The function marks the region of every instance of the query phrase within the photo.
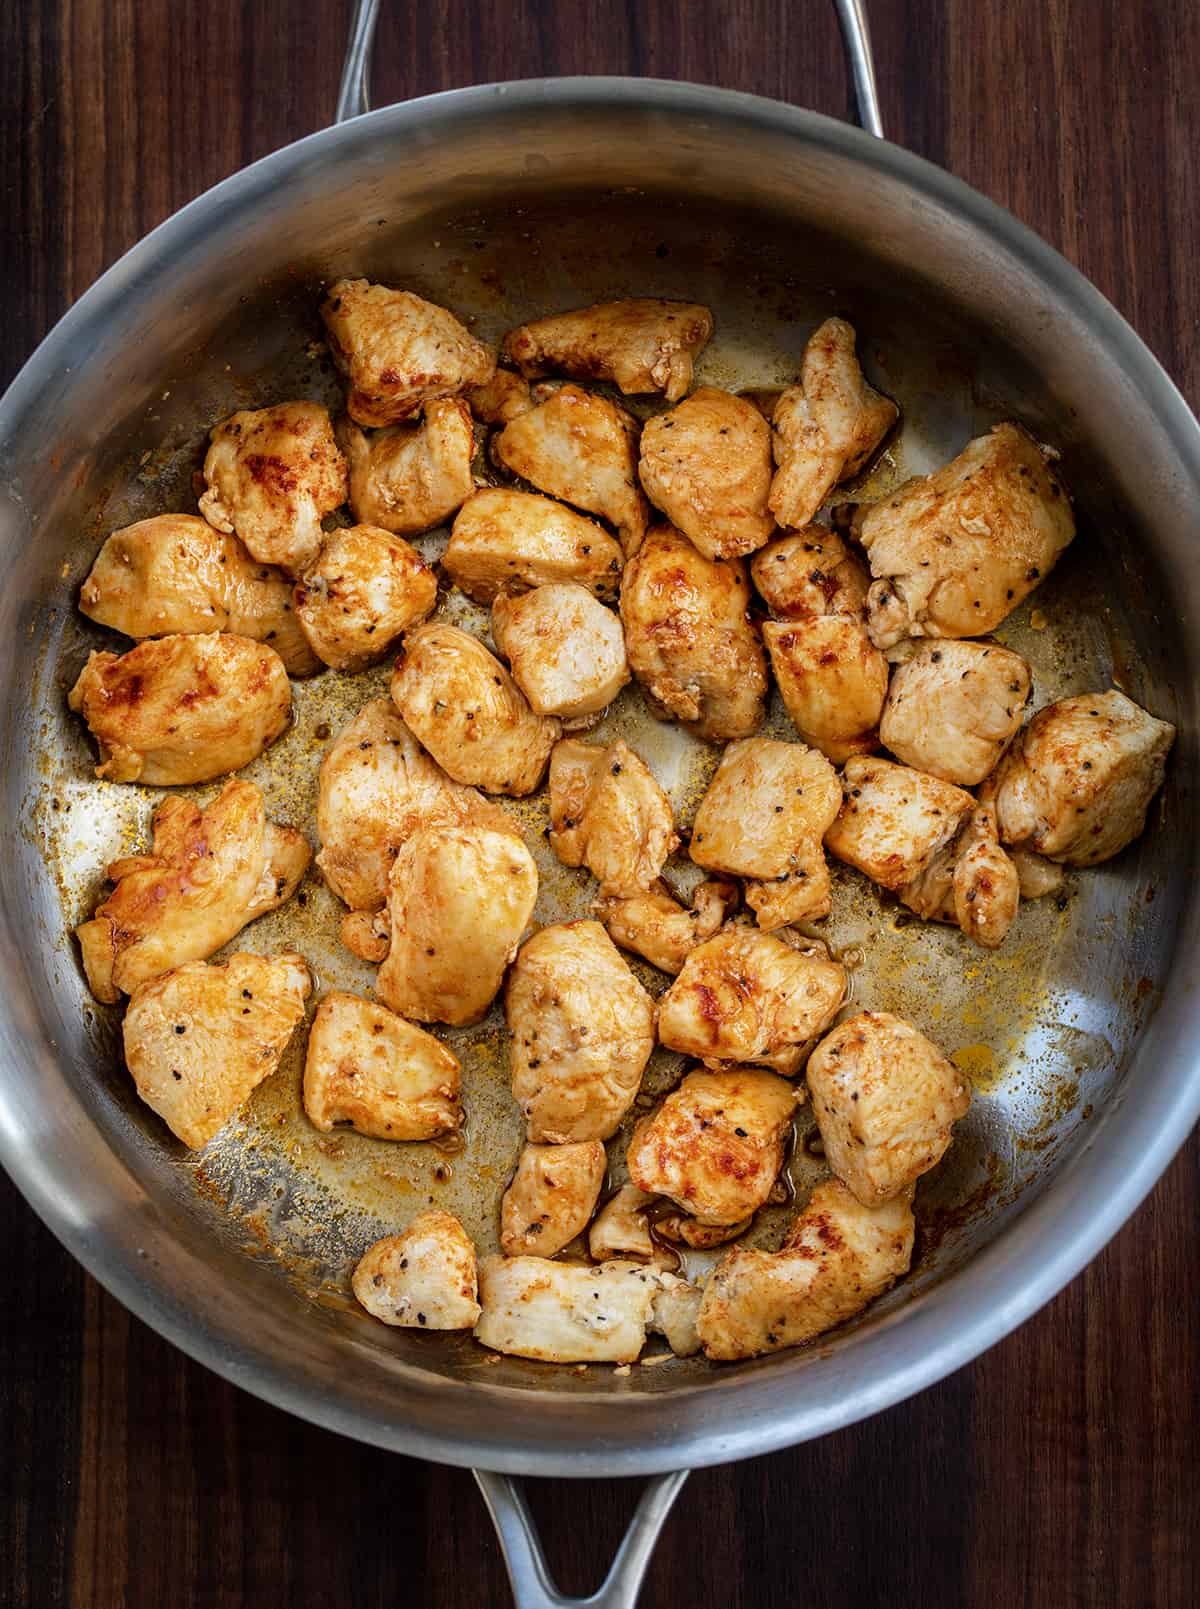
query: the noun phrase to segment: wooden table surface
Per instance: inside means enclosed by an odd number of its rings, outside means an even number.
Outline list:
[[[642,1601],[660,1607],[807,1604],[829,1609],[898,1605],[1190,1606],[1200,1601],[1198,1465],[1200,1152],[1194,1136],[1135,1219],[1051,1306],[982,1358],[916,1399],[820,1443],[691,1478],[663,1535]],[[470,1476],[367,1449],[304,1425],[234,1389],[166,1345],[84,1275],[0,1178],[0,1605],[94,1609],[257,1605],[474,1606],[507,1602],[500,1558]],[[1200,32],[1190,0],[870,0],[886,132],[1005,204],[1081,267],[1147,339],[1194,407],[1200,399]],[[0,127],[6,315],[0,328],[0,380],[5,381],[76,296],[147,230],[213,182],[331,118],[349,6],[232,0],[1,0]],[[832,12],[824,0],[627,0],[387,1],[375,57],[378,103],[478,81],[569,73],[628,73],[720,83],[844,115],[848,98]],[[590,1591],[632,1507],[636,1485],[539,1483],[532,1494],[563,1587]]]

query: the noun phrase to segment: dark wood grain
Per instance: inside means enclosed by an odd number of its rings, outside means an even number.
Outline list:
[[[1199,1149],[1193,1139],[1132,1223],[1058,1300],[981,1360],[915,1400],[817,1445],[692,1477],[652,1565],[645,1601],[655,1606],[814,1604],[830,1609],[924,1602],[949,1605],[1188,1606],[1200,1601],[1197,1402],[1200,1397]],[[0,1180],[0,1604],[32,1609],[250,1605],[473,1606],[506,1601],[499,1557],[469,1476],[379,1453],[314,1430],[238,1392],[169,1348],[87,1279]],[[1200,32],[1190,0],[872,0],[887,132],[1004,203],[1070,256],[1135,324],[1195,406],[1200,397]],[[66,307],[118,253],[192,196],[253,158],[323,124],[332,111],[348,8],[232,0],[4,0],[0,7],[0,129],[5,317],[0,326],[0,378],[7,378]],[[848,98],[833,21],[824,0],[734,0],[730,3],[396,0],[384,7],[374,80],[379,101],[490,79],[576,72],[638,73],[727,84],[845,115]],[[635,1499],[628,1484],[538,1485],[533,1496],[563,1585],[588,1589]]]

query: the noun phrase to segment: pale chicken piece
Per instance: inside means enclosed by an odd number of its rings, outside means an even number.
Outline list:
[[[1018,874],[1020,897],[1024,899],[1037,899],[1060,891],[1064,884],[1065,876],[1062,867],[1034,851],[1018,845],[1007,848],[1007,853]]]
[[[205,782],[239,769],[258,757],[290,725],[292,692],[282,660],[270,646],[228,633],[174,635],[142,642],[122,656],[93,651],[69,695],[69,707],[84,718],[100,750],[95,776],[113,781],[165,786]]]
[[[673,1354],[682,1357],[692,1356],[701,1350],[701,1346],[697,1324],[702,1295],[701,1289],[682,1278],[665,1271],[660,1277],[660,1289],[655,1296],[649,1328],[663,1335]]]
[[[621,611],[630,666],[659,717],[678,719],[699,737],[716,742],[750,736],[762,722],[768,686],[765,659],[759,637],[748,615],[750,591],[746,567],[741,560],[710,562],[683,535],[666,525],[652,530],[636,555],[626,566],[621,595]]]
[[[511,371],[497,368],[490,380],[468,389],[465,396],[474,417],[482,423],[489,425],[504,425],[520,414],[530,411],[534,404],[531,398],[529,383],[524,377]]]
[[[507,965],[515,955],[537,899],[538,877],[533,858],[515,830],[499,831],[487,826],[466,825],[460,828],[421,828],[402,844],[391,870],[389,900],[390,946],[377,978],[377,991],[384,1003],[399,1015],[418,1021],[441,1021],[456,1027],[480,1020],[500,988]]]
[[[986,791],[995,803],[1001,842],[1030,849],[1051,860],[1075,867],[1091,866],[1112,858],[1142,833],[1150,803],[1162,785],[1166,759],[1175,737],[1175,726],[1155,718],[1118,690],[1063,699],[1038,711],[1003,758]]]
[[[986,948],[996,948],[1004,939],[1017,913],[1021,892],[1019,870],[1000,845],[994,805],[979,802],[967,818],[958,840],[953,876],[953,897],[954,915],[962,932]]]
[[[197,1150],[207,1144],[261,1082],[276,1070],[286,1045],[304,1013],[304,1002],[311,991],[311,978],[303,957],[292,952],[269,956],[237,954],[219,966],[195,960],[140,985],[132,995],[123,1023],[124,1054],[139,1095],[187,1147]]]
[[[1023,428],[1007,422],[969,443],[959,456],[930,475],[909,480],[884,499],[855,514],[856,532],[868,555],[874,582],[867,597],[872,640],[884,650],[909,637],[976,638],[994,630],[1050,572],[1076,532],[1068,493],[1042,449]]]
[[[805,1209],[797,1216],[778,1253],[734,1247],[720,1262],[704,1288],[696,1326],[706,1357],[717,1360],[748,1358],[804,1343],[848,1320],[891,1287],[911,1265],[915,1225],[909,1201],[903,1195],[875,1207],[864,1207],[838,1179],[830,1179],[816,1186]]]
[[[846,969],[818,954],[804,952],[778,934],[734,924],[691,952],[675,981],[659,1001],[659,1038],[666,1047],[695,1057],[711,1067],[745,1063],[764,1065],[789,1076],[799,1070],[809,1049],[829,1025],[846,996]]]
[[[704,386],[667,413],[651,418],[643,428],[639,469],[642,487],[653,504],[710,560],[743,556],[763,547],[775,530],[775,520],[766,506],[772,473],[770,428],[755,405],[732,393]]]
[[[623,556],[619,543],[601,526],[546,497],[504,488],[482,488],[466,501],[456,519],[441,563],[461,590],[481,605],[490,605],[501,591],[514,592],[555,582],[576,582],[604,601],[615,601],[620,587]]]
[[[801,531],[775,539],[753,556],[750,566],[753,583],[775,616],[781,620],[810,619],[830,615],[843,615],[862,620],[870,581],[869,571],[860,558],[848,548],[840,534],[826,526],[812,524]]]
[[[655,1111],[639,1121],[628,1144],[627,1163],[631,1182],[644,1191],[667,1197],[702,1224],[724,1226],[743,1223],[766,1202],[783,1163],[785,1139],[801,1094],[783,1078],[747,1067],[718,1072],[692,1071]]]
[[[853,756],[873,751],[879,746],[878,725],[888,689],[888,666],[884,656],[871,642],[863,620],[850,615],[836,614],[797,620],[763,622],[762,635],[783,702],[799,735],[837,765]]]
[[[368,1248],[352,1275],[352,1289],[357,1300],[372,1316],[391,1326],[447,1331],[473,1328],[480,1315],[475,1247],[458,1218],[444,1211],[432,1209],[420,1213],[401,1234],[385,1237]]]
[[[502,1197],[500,1245],[507,1256],[529,1254],[553,1257],[587,1227],[604,1181],[607,1160],[604,1145],[598,1140],[559,1145],[525,1144],[512,1181]]]
[[[236,534],[255,559],[296,575],[314,560],[323,538],[322,519],[345,502],[348,490],[347,465],[338,447],[327,409],[313,402],[299,401],[236,413],[213,428],[202,474],[207,488],[199,500],[200,513],[219,531]]]
[[[495,1351],[526,1358],[559,1363],[632,1363],[641,1352],[663,1276],[637,1262],[613,1259],[598,1265],[552,1260],[537,1256],[485,1257],[479,1265],[479,1290],[482,1312],[473,1332],[477,1341]]]
[[[601,894],[626,898],[653,887],[666,860],[678,844],[670,801],[641,757],[621,740],[606,746],[565,738],[555,746],[550,763],[550,845],[565,866],[586,866],[599,881]]]
[[[348,1123],[358,1132],[380,1140],[423,1141],[457,1130],[461,1123],[460,1064],[454,1054],[433,1035],[404,1020],[380,1005],[339,990],[321,999],[309,1035],[303,1081],[303,1105],[310,1120],[321,1132],[330,1133],[338,1123]]]
[[[81,590],[80,611],[98,623],[137,639],[220,631],[271,644],[290,675],[306,676],[322,669],[292,611],[292,583],[281,570],[255,562],[239,538],[219,532],[198,516],[164,513],[113,532],[104,543]]]
[[[685,1245],[694,1250],[709,1250],[738,1238],[750,1228],[752,1221],[752,1215],[729,1224],[713,1225],[683,1213],[669,1213],[655,1219],[655,1229],[665,1240]]]
[[[521,948],[507,982],[505,1001],[513,1095],[527,1118],[531,1142],[557,1144],[610,1138],[634,1100],[654,1044],[654,1004],[602,928],[594,921],[575,921],[546,926]]]
[[[349,465],[349,505],[357,521],[402,536],[416,535],[442,525],[474,492],[472,469],[475,445],[471,414],[466,402],[456,398],[428,402],[420,424],[390,426],[368,437],[349,419],[339,420],[336,437]]]
[[[231,781],[205,809],[184,797],[168,797],[154,810],[151,851],[112,862],[105,873],[115,886],[90,919],[76,929],[89,986],[99,1000],[110,1003],[168,969],[211,956],[253,920],[285,903],[293,895],[312,857],[302,833],[267,820],[261,790],[247,781]]]
[[[836,484],[857,474],[895,423],[899,413],[896,404],[867,384],[857,357],[855,330],[846,321],[833,317],[822,323],[808,341],[802,361],[800,383],[782,393],[773,414],[774,452],[777,469],[770,490],[769,506],[781,526],[795,530],[809,524]]]
[[[946,640],[921,643],[909,659],[895,668],[879,725],[880,742],[903,763],[952,783],[970,788],[988,776],[1021,726],[1031,689],[1030,665],[1019,654],[992,641]]]
[[[329,533],[316,559],[295,584],[294,609],[316,655],[333,668],[355,673],[381,660],[399,636],[425,619],[433,610],[437,597],[437,579],[413,547],[401,538],[377,527],[362,524]]]
[[[548,583],[515,596],[501,592],[491,608],[492,635],[501,653],[509,660],[512,676],[536,713],[575,722],[605,710],[630,678],[620,616],[600,603],[586,588],[574,582]]]
[[[638,954],[665,973],[678,974],[691,951],[717,933],[736,908],[739,896],[736,884],[713,879],[700,884],[693,891],[690,909],[681,904],[661,880],[644,892],[625,897],[604,895],[595,902],[593,909],[615,943]]]
[[[650,1229],[647,1212],[659,1199],[627,1183],[619,1189],[603,1206],[592,1221],[588,1234],[588,1250],[593,1261],[600,1262],[620,1258],[675,1268],[680,1261],[676,1255],[656,1243]]]
[[[692,382],[694,360],[708,343],[713,329],[712,313],[702,305],[652,298],[635,298],[608,302],[545,317],[510,330],[502,342],[502,353],[516,364],[527,379],[560,372],[574,377],[613,381],[624,394],[663,392],[671,403],[685,396]]]
[[[869,1207],[910,1193],[918,1178],[937,1165],[950,1145],[952,1125],[970,1109],[971,1093],[968,1079],[924,1034],[902,1019],[887,1012],[862,1011],[840,1023],[812,1052],[805,1076],[829,1167],[861,1203]]]
[[[857,868],[883,887],[896,893],[921,875],[943,847],[950,844],[976,800],[960,788],[912,768],[876,758],[854,757],[846,763],[843,773],[844,802],[838,817],[825,835],[825,847],[839,859]]]
[[[604,519],[616,529],[626,557],[639,548],[651,514],[638,484],[637,471],[639,426],[635,419],[613,402],[569,384],[558,389],[544,402],[513,419],[493,439],[491,449],[499,464],[547,494]]]
[[[321,310],[334,360],[349,382],[348,411],[354,422],[367,427],[386,426],[409,418],[430,402],[488,382],[495,371],[495,356],[448,310],[417,295],[359,279],[340,279],[331,286]]]
[[[729,744],[696,813],[689,850],[691,860],[707,869],[749,879],[745,895],[761,929],[772,929],[827,916],[832,907],[830,881],[821,840],[842,806],[842,790],[836,771],[822,754],[801,744],[763,738],[750,738]]]

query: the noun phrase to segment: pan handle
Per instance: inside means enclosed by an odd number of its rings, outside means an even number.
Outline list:
[[[602,1586],[585,1599],[560,1594],[547,1569],[537,1532],[520,1481],[506,1475],[477,1469],[473,1472],[494,1523],[500,1541],[517,1609],[634,1609],[645,1572],[662,1527],[687,1476],[687,1470],[657,1475],[649,1481]]]
[[[874,63],[864,0],[833,0],[841,31],[857,106],[859,123],[868,132],[882,139],[883,133]],[[368,87],[371,51],[379,9],[379,0],[356,0],[335,114],[335,123],[340,123],[370,110]]]

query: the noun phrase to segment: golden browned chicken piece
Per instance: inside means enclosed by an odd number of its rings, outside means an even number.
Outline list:
[[[821,324],[806,344],[799,385],[787,389],[779,399],[773,415],[774,453],[777,469],[770,490],[770,507],[780,525],[793,530],[808,525],[835,485],[859,472],[898,418],[897,406],[866,383],[856,353],[856,334],[851,324],[833,317]]]
[[[76,928],[89,985],[97,998],[111,1004],[147,980],[181,964],[211,956],[253,920],[285,903],[295,891],[311,859],[311,850],[301,833],[268,821],[261,791],[248,781],[231,781],[205,809],[180,796],[166,797],[153,813],[151,851],[112,862],[105,875],[116,885],[89,921]]]
[[[389,426],[368,438],[350,419],[340,420],[336,435],[349,467],[349,501],[355,520],[403,536],[417,535],[447,521],[474,491],[471,464],[476,450],[470,409],[462,399],[454,398],[428,402],[421,424]]]
[[[663,882],[656,882],[645,892],[626,897],[606,896],[595,901],[594,910],[615,943],[638,954],[663,971],[677,975],[691,951],[714,935],[736,908],[739,896],[736,884],[715,880],[699,884],[693,892],[690,909],[682,905]]]
[[[541,782],[551,751],[562,730],[556,719],[535,714],[509,673],[478,638],[460,628],[435,621],[407,634],[391,683],[391,695],[409,728],[452,779],[516,797],[532,793]]]
[[[902,763],[965,787],[974,786],[990,774],[1021,725],[1032,685],[1029,665],[1019,654],[992,641],[945,640],[920,643],[911,657],[894,670],[879,726],[880,740]]]
[[[620,604],[629,662],[656,715],[678,719],[698,736],[715,742],[750,736],[762,722],[768,685],[765,660],[758,635],[748,616],[750,590],[745,565],[739,560],[709,562],[682,534],[667,526],[656,526],[625,570]]]
[[[490,605],[502,590],[510,593],[554,582],[577,582],[603,601],[615,601],[620,587],[623,558],[620,546],[603,527],[544,496],[502,488],[482,488],[467,500],[456,518],[442,564],[459,588],[479,604]]]
[[[459,1059],[433,1035],[404,1020],[382,1006],[348,993],[334,990],[320,1001],[309,1036],[303,1082],[303,1107],[314,1126],[327,1134],[339,1123],[348,1123],[358,1132],[381,1140],[422,1141],[455,1131],[461,1124]]]
[[[430,615],[437,599],[437,579],[413,547],[401,538],[368,524],[331,531],[315,561],[295,584],[294,609],[315,653],[330,667],[355,673],[382,659],[399,635]]]
[[[862,1011],[840,1023],[812,1052],[805,1077],[829,1167],[861,1203],[870,1207],[899,1196],[909,1197],[918,1178],[937,1165],[950,1145],[952,1125],[970,1109],[971,1091],[967,1078],[933,1043],[909,1023],[887,1012]]]
[[[638,1122],[629,1143],[627,1161],[631,1182],[645,1192],[670,1198],[702,1224],[724,1226],[743,1223],[766,1202],[784,1160],[784,1144],[800,1095],[790,1083],[772,1073],[739,1067],[725,1072],[691,1072],[654,1112]]]
[[[465,396],[474,417],[482,423],[489,425],[503,425],[534,406],[528,381],[523,377],[509,370],[497,368],[490,380],[467,390]]]
[[[516,832],[469,824],[459,828],[422,828],[407,839],[399,850],[391,872],[389,898],[390,948],[377,977],[377,992],[386,1005],[404,1017],[459,1026],[480,1020],[500,987],[508,962],[514,957],[537,900],[538,876],[531,854]]]
[[[606,746],[566,738],[555,746],[550,763],[550,843],[561,862],[571,867],[586,865],[600,883],[602,895],[631,896],[653,887],[667,859],[678,843],[670,801],[641,757],[621,740]]]
[[[569,723],[580,723],[604,710],[630,678],[622,625],[617,614],[600,603],[587,588],[573,582],[549,583],[517,595],[500,593],[491,609],[492,634],[501,653],[509,660],[513,677],[537,714],[557,716]]]
[[[822,754],[801,744],[751,737],[728,745],[695,817],[689,851],[692,860],[707,869],[749,879],[744,897],[763,930],[827,916],[831,908],[831,888],[821,840],[842,806],[842,788],[836,772]]]
[[[696,1325],[705,1355],[718,1361],[756,1356],[806,1342],[853,1317],[888,1289],[911,1265],[915,1226],[909,1201],[902,1196],[875,1207],[864,1207],[837,1178],[818,1184],[804,1210],[797,1216],[778,1253],[734,1247],[721,1261],[705,1286]]]
[[[528,1120],[530,1141],[555,1144],[610,1138],[632,1103],[654,1044],[654,1005],[600,925],[591,921],[574,921],[546,926],[521,948],[508,980],[505,999],[513,1093]]]
[[[347,466],[337,445],[327,409],[313,402],[298,401],[237,413],[213,428],[203,470],[206,489],[199,501],[200,514],[219,531],[236,534],[257,561],[279,566],[294,576],[313,561],[322,541],[322,519],[345,502],[348,489]]]
[[[829,1025],[846,996],[846,973],[844,967],[816,953],[805,953],[778,935],[734,924],[691,952],[674,983],[659,1000],[659,1038],[666,1047],[694,1056],[715,1069],[731,1063],[761,1064],[788,1076],[800,1070],[809,1048]]]
[[[510,421],[492,440],[491,451],[501,465],[546,493],[607,520],[616,529],[625,556],[635,553],[647,528],[650,510],[638,486],[637,471],[639,425],[635,419],[613,402],[569,384],[555,390],[547,400]]]
[[[312,979],[301,955],[287,953],[271,956],[236,954],[219,966],[196,960],[145,982],[133,992],[123,1024],[125,1058],[139,1094],[185,1145],[196,1150],[207,1144],[261,1082],[276,1070],[281,1056],[303,1014]]]
[[[959,456],[929,476],[914,478],[855,516],[855,525],[875,578],[867,599],[872,640],[883,650],[908,637],[979,637],[995,629],[1053,567],[1076,532],[1070,501],[1059,476],[1033,438],[1016,424],[1007,423],[970,442]]]
[[[691,386],[694,361],[712,336],[713,322],[711,311],[697,304],[649,298],[638,298],[603,303],[539,319],[509,331],[502,344],[502,354],[513,361],[528,379],[561,372],[579,378],[613,381],[624,394],[664,392],[668,401],[679,401]]]
[[[230,634],[176,635],[142,642],[122,656],[93,651],[69,695],[69,707],[84,718],[100,749],[97,778],[162,786],[205,782],[249,764],[289,726],[292,691],[282,661],[269,645]]]
[[[321,309],[333,358],[349,382],[348,411],[353,420],[366,427],[386,426],[409,418],[428,403],[488,382],[495,369],[494,355],[447,310],[412,293],[360,280],[341,279],[333,284]]]
[[[603,1206],[592,1221],[588,1234],[588,1251],[594,1262],[601,1262],[621,1258],[673,1269],[679,1265],[679,1257],[672,1251],[657,1244],[651,1232],[647,1214],[658,1198],[628,1184],[621,1187]]]
[[[752,1216],[728,1224],[712,1225],[682,1213],[669,1213],[655,1218],[655,1230],[664,1240],[685,1245],[694,1250],[709,1250],[738,1238],[751,1227]]]
[[[195,633],[226,632],[269,644],[279,654],[289,675],[308,676],[322,668],[292,611],[292,584],[281,570],[255,562],[239,538],[219,532],[198,516],[164,513],[113,532],[104,543],[80,592],[80,611],[98,623],[137,639]]]
[[[474,1330],[475,1340],[495,1351],[544,1361],[566,1363],[609,1362],[619,1364],[634,1361],[642,1349],[664,1276],[638,1262],[611,1260],[596,1266],[532,1256],[483,1258],[479,1266],[481,1316]]]
[[[506,1256],[530,1254],[551,1258],[586,1228],[600,1194],[606,1170],[606,1155],[603,1142],[597,1140],[561,1145],[525,1144],[514,1177],[502,1197],[500,1243]]]
[[[824,837],[827,850],[895,893],[920,876],[943,847],[949,845],[976,803],[970,793],[923,772],[875,758],[857,757],[848,760],[843,772],[844,803],[839,815]]]
[[[772,476],[770,428],[755,405],[734,394],[704,386],[667,413],[650,419],[643,428],[639,469],[642,486],[652,503],[710,560],[743,556],[763,547],[775,530],[775,522],[766,505]]]
[[[458,1219],[445,1211],[430,1209],[419,1214],[401,1234],[385,1237],[369,1247],[355,1269],[351,1284],[356,1299],[372,1316],[391,1326],[443,1331],[472,1328],[480,1316],[475,1247]]]
[[[862,559],[849,548],[839,533],[826,526],[811,525],[800,531],[774,540],[755,554],[750,564],[753,583],[773,613],[780,620],[810,619],[828,615],[843,615],[862,620],[871,577]]]
[[[1166,759],[1176,733],[1173,725],[1156,719],[1122,693],[1112,691],[1064,699],[1039,710],[1008,751],[985,791],[994,800],[1001,840],[1071,866],[1092,866],[1115,856],[1143,831],[1148,806],[1162,784]]]
[[[1063,887],[1065,876],[1061,866],[1022,846],[1008,846],[1007,853],[1018,874],[1020,897],[1024,899],[1037,899],[1058,891]]]
[[[968,816],[957,841],[953,877],[953,914],[962,932],[986,948],[996,948],[1003,940],[1016,916],[1021,894],[1021,880],[1017,866],[1000,846],[994,805],[981,801]]]

